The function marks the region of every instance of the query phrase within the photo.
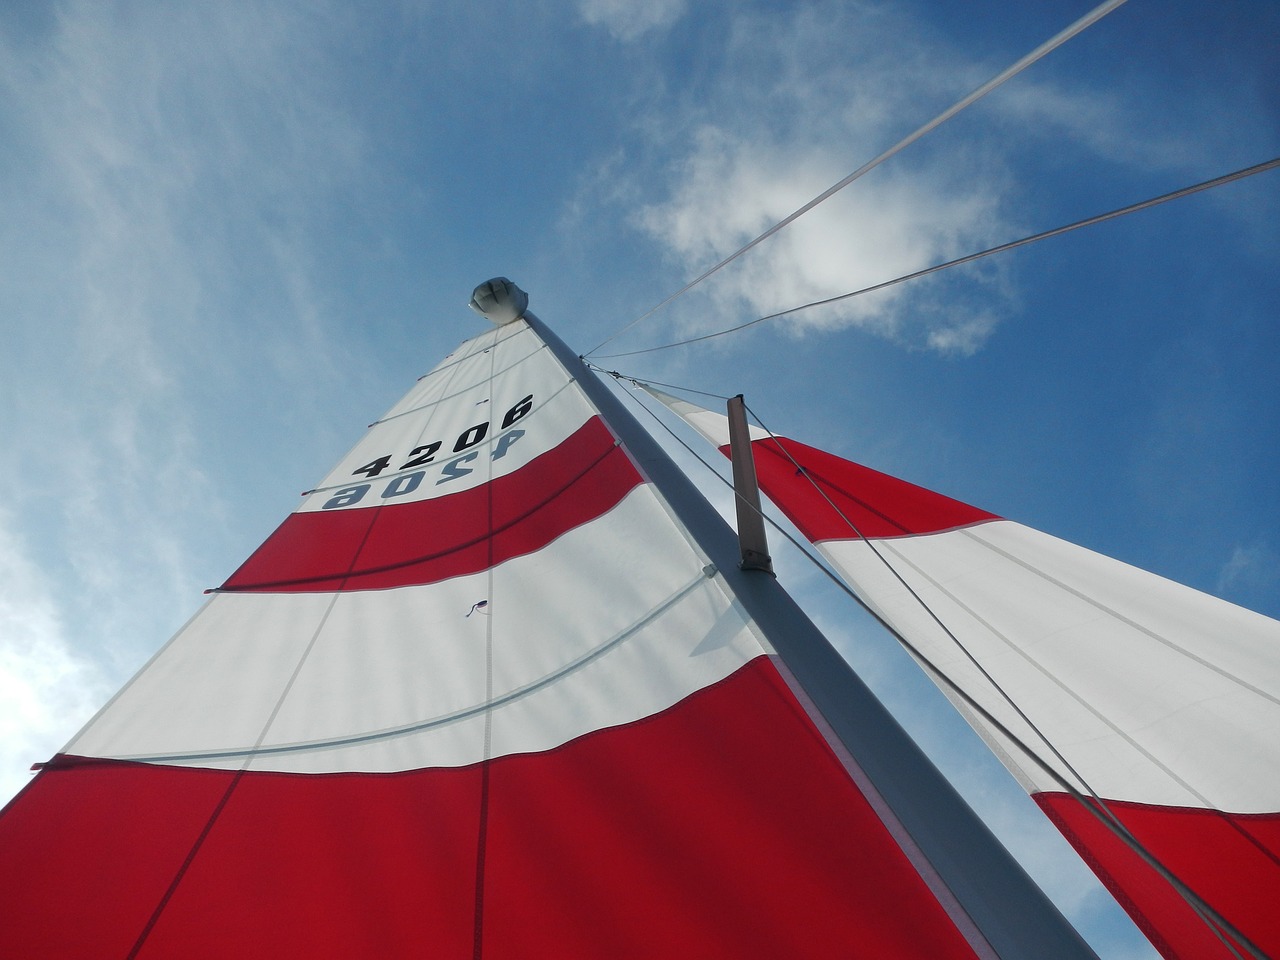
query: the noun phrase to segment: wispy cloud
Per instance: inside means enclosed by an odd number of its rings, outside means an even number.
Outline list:
[[[653,30],[665,29],[681,18],[686,11],[686,0],[579,0],[578,8],[581,17],[589,25],[602,27],[618,40],[625,42],[632,41]]]
[[[10,528],[10,516],[0,513],[0,705],[0,806],[27,783],[30,764],[48,759],[77,727],[85,722],[110,690],[104,672],[71,651],[51,590]]]
[[[1280,585],[1280,556],[1268,544],[1259,542],[1247,545],[1238,545],[1220,571],[1216,587],[1216,593],[1228,597],[1239,594],[1254,595],[1273,594]]]
[[[833,198],[730,268],[729,280],[708,285],[717,315],[745,319],[859,289],[962,254],[982,242],[1000,222],[996,197],[985,187],[956,193],[944,183],[945,177],[926,174],[879,175],[873,187]],[[670,199],[646,209],[639,218],[644,229],[682,263],[708,264],[769,227],[842,175],[834,157],[814,144],[765,146],[710,127],[701,131]],[[946,307],[921,293],[929,283],[914,288],[888,291],[793,315],[783,322],[792,331],[855,325],[950,352],[971,352],[995,326],[996,316],[989,307],[966,307],[952,294]],[[999,271],[988,269],[967,275],[999,293]]]
[[[7,352],[0,381],[6,437],[0,467],[24,480],[10,498],[12,536],[38,546],[40,566],[59,572],[43,584],[5,585],[10,621],[37,625],[8,643],[0,724],[72,723],[56,689],[59,676],[78,689],[81,666],[63,656],[68,648],[87,649],[116,685],[190,613],[201,590],[229,569],[224,558],[211,573],[209,556],[224,556],[228,542],[227,470],[207,416],[243,413],[238,429],[249,434],[256,415],[284,415],[337,377],[335,321],[320,290],[326,279],[302,242],[362,187],[362,138],[326,59],[327,42],[343,32],[343,22],[322,5],[211,7],[140,5],[126,16],[108,4],[64,3],[42,29],[6,39],[0,65],[4,224],[0,224]]]
[[[715,84],[691,91],[680,110],[645,116],[645,135],[662,146],[661,195],[652,191],[632,222],[657,245],[684,280],[694,276],[874,156],[986,79],[1001,65],[975,60],[891,4],[818,4],[783,16],[737,13],[726,31],[721,59],[728,65]],[[872,285],[1057,223],[1029,223],[1019,211],[1018,164],[1052,137],[1097,160],[1176,167],[1186,153],[1135,134],[1115,99],[1086,85],[1069,92],[1040,77],[1022,78],[940,129],[771,238],[690,297],[698,308],[685,310],[686,330],[699,332]],[[1009,260],[995,259],[833,306],[796,314],[777,324],[793,333],[856,325],[912,346],[948,353],[971,354],[1020,303]],[[653,176],[644,164],[636,179]]]

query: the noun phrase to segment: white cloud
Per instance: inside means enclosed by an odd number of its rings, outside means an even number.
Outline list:
[[[665,170],[666,196],[643,207],[634,221],[688,277],[722,258],[877,154],[982,79],[981,72],[897,18],[889,6],[828,4],[769,19],[740,14],[726,40],[725,58],[733,67],[714,93],[673,116],[650,116],[645,121],[678,161]],[[1005,211],[1006,165],[995,148],[950,146],[945,160],[926,149],[911,149],[805,215],[702,286],[696,333],[879,283],[1017,235]],[[856,325],[925,349],[964,354],[978,349],[1013,302],[1000,265],[992,262],[787,317],[777,324],[793,332]]]
[[[9,518],[0,513],[0,806],[28,782],[30,764],[47,760],[86,721],[105,698],[109,686],[99,667],[71,652],[51,591],[33,564],[27,560],[22,545],[9,529]]]
[[[625,42],[632,41],[651,31],[668,27],[683,16],[686,10],[686,0],[579,0],[579,14],[588,25],[604,27],[616,39]]]
[[[835,196],[729,268],[729,280],[709,284],[719,323],[727,316],[741,320],[849,292],[961,255],[980,245],[999,221],[995,194],[987,186],[956,190],[945,175],[930,173],[879,175],[872,186]],[[643,210],[638,222],[683,263],[708,264],[762,232],[842,175],[835,156],[815,143],[765,144],[712,127],[701,129],[677,178],[671,199]],[[781,322],[794,331],[855,325],[922,343],[945,352],[972,352],[995,326],[998,317],[988,308],[974,309],[957,300],[945,305],[917,294],[931,286],[926,282],[798,313]],[[999,294],[998,272],[970,273]]]

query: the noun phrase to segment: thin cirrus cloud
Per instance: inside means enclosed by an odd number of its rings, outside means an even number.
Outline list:
[[[0,803],[26,785],[30,763],[48,758],[65,738],[67,732],[86,721],[111,688],[107,676],[97,665],[73,652],[51,591],[12,530],[9,516],[0,512],[0,702],[5,706],[0,712]]]
[[[643,3],[632,2],[628,0],[579,0],[579,14],[587,24],[605,29],[617,40],[625,42],[634,41],[650,31],[665,29],[673,24],[684,15],[687,6],[685,0],[649,0]]]

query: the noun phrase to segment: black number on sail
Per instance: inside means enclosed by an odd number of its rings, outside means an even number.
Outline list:
[[[506,429],[521,419],[530,412],[532,406],[533,396],[532,394],[525,397],[509,410],[504,417],[501,424],[501,429]]]
[[[411,459],[402,464],[399,469],[403,470],[428,464],[434,459],[434,455],[442,445],[440,440],[412,448],[410,455]]]
[[[390,455],[385,455],[367,464],[352,471],[353,475],[358,474],[363,474],[371,478],[376,477],[390,466],[391,459]]]
[[[487,434],[489,423],[485,422],[469,428],[460,435],[453,448],[453,452],[460,452],[481,442]]]

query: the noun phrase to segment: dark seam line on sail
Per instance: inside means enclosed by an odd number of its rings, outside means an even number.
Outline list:
[[[340,592],[346,589],[348,583],[353,576],[360,576],[359,572],[355,571],[355,567],[361,554],[365,548],[376,524],[386,506],[378,505],[371,510],[372,516],[363,536],[359,544],[353,552],[347,571],[343,574],[334,576],[332,575],[325,579],[339,579],[339,584],[334,593]]]
[[[187,871],[196,860],[196,856],[214,828],[215,824],[232,797],[233,793],[243,778],[253,758],[253,750],[246,757],[221,798],[215,807],[203,829],[180,866],[177,874],[157,904],[146,924],[125,960],[136,960],[138,953],[155,927],[169,902],[178,891],[178,886],[187,875]],[[270,715],[262,726],[262,731],[257,739],[255,749],[261,745],[284,704],[303,667],[324,630],[325,622],[329,620],[329,614],[333,612],[334,604],[338,602],[338,594],[335,593],[319,622],[316,626],[315,631],[293,670],[292,674],[280,694]],[[365,531],[365,535],[351,560],[351,566],[355,566],[356,557],[360,556],[360,550],[364,548],[376,520],[376,514],[381,508],[375,508],[374,515]]]
[[[341,575],[340,583],[335,592],[340,592],[345,590],[349,581],[353,575],[357,576],[361,574],[355,570],[355,568],[361,554],[364,550],[373,531],[384,509],[388,505],[384,504],[379,504],[371,510],[372,516],[363,536],[359,544],[353,552],[352,557],[345,574]],[[303,655],[304,662],[318,636],[318,630],[316,635]],[[277,711],[292,685],[292,678],[276,708]],[[450,373],[449,380],[451,381],[457,374],[457,369]],[[273,711],[272,717],[268,721],[268,728],[273,721],[275,714]],[[328,615],[327,611],[324,618],[321,622],[321,628]],[[333,610],[332,608],[336,599],[330,603],[329,610]],[[330,576],[323,579],[338,579],[338,577]],[[496,343],[489,348],[491,349],[496,346]],[[475,356],[475,354],[469,354],[468,357]],[[302,667],[300,662],[298,670]],[[295,670],[295,679],[297,674],[297,670]],[[418,437],[421,439],[421,432]],[[427,418],[429,423],[430,417]],[[265,736],[266,730],[263,731]]]
[[[629,720],[615,726],[591,730],[544,750],[534,751],[540,756],[548,756],[572,749],[572,746],[600,736],[606,736],[612,731],[623,727],[632,728],[654,722],[735,675],[737,671],[760,659],[765,659],[775,655],[761,651],[709,686],[694,690],[672,704],[655,713]],[[255,780],[274,778],[278,779],[333,778],[360,778],[383,779],[416,776],[439,768],[412,768],[392,771],[355,771],[318,774],[276,770],[256,770],[251,773]],[[84,767],[156,767],[150,759],[122,758],[79,757],[59,754],[57,761],[50,761],[49,768],[55,770],[69,770]],[[465,771],[479,768],[482,760],[446,768],[451,771]],[[527,756],[527,752],[493,758],[495,765],[508,758]],[[205,772],[229,773],[234,771],[207,768]],[[271,750],[258,750],[256,755],[266,755]],[[709,578],[699,577],[699,583]],[[653,617],[646,617],[645,622],[651,621]],[[250,751],[242,751],[239,755],[245,755]]]
[[[500,605],[494,603],[494,539],[497,532],[494,528],[494,507],[493,462],[491,458],[488,462],[488,476],[485,484],[488,528],[486,568],[487,598],[492,608],[486,624],[485,651],[485,693],[484,734],[478,818],[473,924],[473,960],[481,960],[483,951],[485,873],[487,862],[488,828],[492,768],[493,676],[493,617],[499,613]],[[491,393],[495,375],[496,356],[491,354],[489,385]],[[586,472],[601,461],[597,460],[582,473]],[[539,336],[535,339],[545,347]],[[569,485],[573,484],[579,478],[574,478]]]
[[[1272,861],[1276,866],[1280,867],[1280,856],[1261,840],[1255,836],[1246,828],[1244,823],[1239,822],[1225,812],[1214,810],[1215,813],[1235,830],[1241,834],[1251,845],[1255,846],[1264,857]]]
[[[491,759],[487,757],[480,764],[481,783],[480,789],[479,824],[478,828],[476,862],[473,925],[473,960],[482,960],[484,905],[485,868],[487,849],[487,832],[489,808],[491,765]]]
[[[249,763],[269,731],[320,635],[339,596],[335,593],[278,699],[259,736],[255,749],[246,756],[244,763],[236,773],[177,872],[173,880],[155,908],[126,959],[135,960],[185,876],[246,772]],[[373,527],[372,519],[364,537],[351,562],[353,566]]]
[[[1002,735],[1026,753],[1027,757],[1165,881],[1232,954],[1240,955],[1224,938],[1224,932],[1260,960],[1272,960],[1265,953],[1150,852],[1097,796],[1086,797],[1038,755],[1023,741],[873,609],[831,570],[816,558],[785,529],[760,511],[765,520],[807,558],[837,587],[873,618],[929,672]],[[645,412],[718,480],[732,488],[732,484],[648,408],[631,395],[632,402]]]
[[[337,589],[345,589],[348,580],[382,573],[436,560],[477,545],[516,526],[566,493],[615,451],[618,444],[614,443],[559,489],[530,509],[490,532],[451,546],[443,550],[388,564],[356,570],[350,569],[345,573],[328,573],[304,577],[219,587],[212,593],[234,593],[267,590],[271,588],[342,579],[343,585]],[[373,527],[372,521],[360,547],[361,551]],[[379,505],[371,508],[375,513],[393,505]]]
[[[522,330],[517,330],[507,337],[496,339],[490,347],[484,348],[478,353],[469,353],[449,363],[443,363],[425,374],[418,378],[418,384],[447,370],[453,369],[456,376],[456,367],[466,361],[483,354],[484,350],[492,349],[530,330],[527,326]],[[404,414],[395,415],[377,420],[368,426],[372,427],[387,420],[397,418]],[[477,340],[486,335],[477,336],[460,344],[458,349],[470,342]],[[531,353],[527,356],[535,355]]]
[[[156,906],[130,951],[126,956],[126,960],[135,960],[146,942],[198,853],[206,840],[245,772],[242,768],[235,775],[212,812],[205,825],[178,870],[176,875]]]
[[[446,367],[440,367],[419,378],[419,382],[427,378],[443,372],[447,369],[452,368],[446,383],[451,382],[458,372],[457,365],[477,355],[471,352]],[[350,448],[339,463],[345,463],[360,446],[367,441],[368,433]],[[348,484],[343,483],[329,487],[318,487],[306,491],[301,495],[308,496],[331,489],[337,489]],[[395,419],[395,417],[384,418],[368,424],[367,431],[382,423],[386,419]],[[472,341],[465,341],[457,348],[460,349],[476,339],[474,337]]]
[[[424,404],[407,411],[375,421],[369,425],[371,429],[380,424],[433,405],[419,429],[414,446],[421,441],[430,428],[439,409],[439,403],[457,396],[476,385],[473,384],[452,394],[448,393],[462,372],[460,365],[453,365],[442,387],[445,393],[439,400]],[[482,346],[483,337],[479,337],[474,339],[481,352],[473,352],[461,359],[466,360],[481,356],[486,352],[496,349],[501,341],[495,337],[494,342],[487,348]],[[398,470],[393,473],[380,475],[382,480],[391,480],[408,471]],[[488,442],[484,445],[486,449],[492,446],[496,438],[490,438]],[[321,488],[314,492],[320,492],[326,488]]]
[[[371,427],[386,423],[432,407],[436,407],[448,400],[453,399],[474,388],[475,383],[455,393],[447,394],[425,402],[409,409],[380,418],[369,425]],[[546,349],[545,345],[516,360],[498,373],[504,374],[512,370],[533,357],[542,350]],[[476,356],[472,354],[464,360]],[[496,348],[496,344],[491,349]]]

